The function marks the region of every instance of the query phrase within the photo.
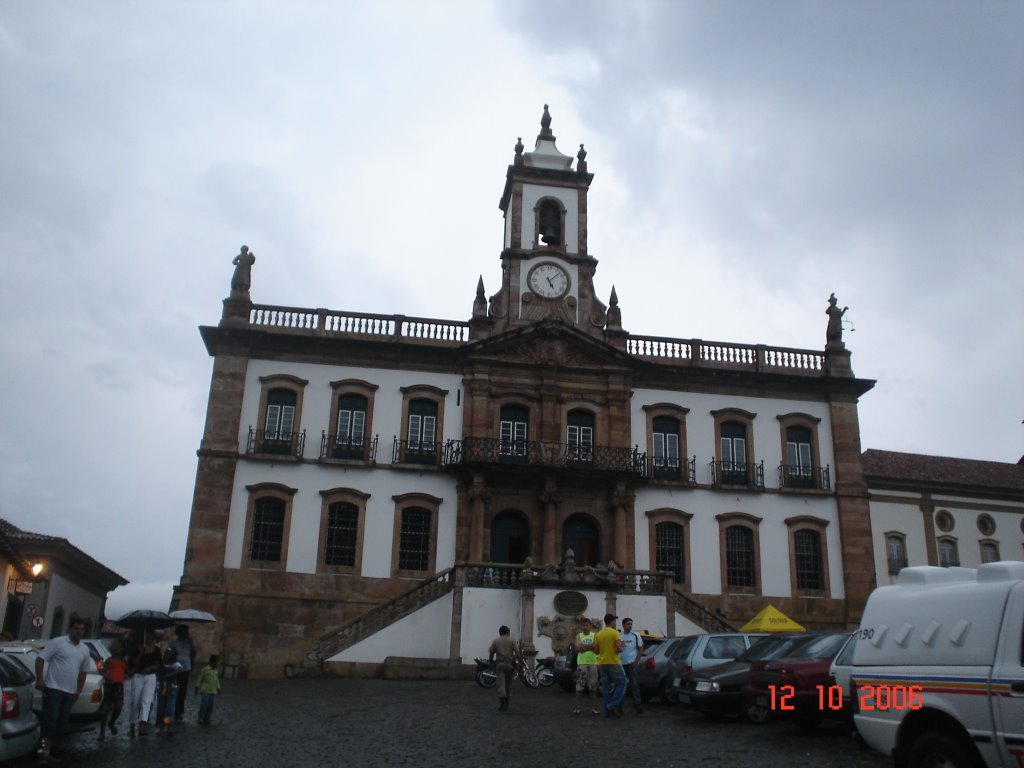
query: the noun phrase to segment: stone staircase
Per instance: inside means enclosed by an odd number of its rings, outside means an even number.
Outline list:
[[[389,600],[379,604],[319,638],[305,657],[304,664],[305,668],[322,667],[328,659],[349,647],[452,591],[458,570],[458,566],[442,571]]]
[[[669,594],[670,607],[682,614],[706,631],[711,632],[735,632],[739,629],[733,625],[721,614],[711,612],[694,599],[677,585],[673,585]]]

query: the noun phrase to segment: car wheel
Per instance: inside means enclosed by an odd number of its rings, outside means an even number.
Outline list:
[[[908,763],[908,768],[983,768],[983,764],[973,746],[960,739],[954,738],[938,732],[925,732],[916,738],[910,748]]]
[[[768,707],[756,704],[756,702],[744,702],[742,712],[743,717],[746,722],[754,724],[763,724],[769,719],[770,713]]]
[[[667,704],[673,704],[678,703],[676,695],[672,689],[672,682],[666,677],[659,685],[657,694],[660,702]]]

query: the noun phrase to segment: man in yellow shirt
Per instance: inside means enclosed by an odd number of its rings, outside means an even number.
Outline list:
[[[617,616],[609,613],[604,616],[604,627],[596,634],[595,641],[597,648],[597,663],[606,717],[622,717],[621,707],[626,685],[626,677],[618,654],[624,648],[620,633],[615,627]]]

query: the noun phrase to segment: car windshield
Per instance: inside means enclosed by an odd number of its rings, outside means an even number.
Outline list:
[[[829,659],[834,657],[850,636],[846,633],[822,636],[793,651],[788,657],[792,658],[815,659]]]
[[[755,661],[771,658],[779,652],[791,646],[795,638],[777,637],[768,636],[755,641],[746,651],[737,657],[737,661]]]
[[[680,659],[689,656],[692,650],[696,644],[699,636],[689,636],[683,638],[671,648],[671,659]]]
[[[0,684],[7,686],[16,686],[30,684],[35,681],[35,675],[29,671],[27,667],[18,660],[13,657],[0,654]]]

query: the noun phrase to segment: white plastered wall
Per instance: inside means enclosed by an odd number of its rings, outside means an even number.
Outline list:
[[[388,656],[442,659],[449,658],[453,596],[449,593],[428,604],[422,608],[362,640],[329,659],[330,662],[351,662],[382,663]]]
[[[721,594],[722,588],[718,514],[740,511],[762,519],[758,527],[761,563],[760,582],[763,596],[791,597],[789,528],[784,519],[805,514],[829,521],[825,529],[831,596],[840,600],[845,594],[837,505],[833,496],[725,491],[649,485],[636,491],[635,513],[636,568],[651,569],[649,511],[669,507],[689,514],[691,592],[703,594]],[[817,429],[820,465],[833,467],[831,481],[835,482],[831,427],[827,403],[648,390],[636,390],[632,403],[633,443],[647,450],[647,419],[643,406],[667,402],[689,409],[685,419],[687,459],[696,455],[696,480],[704,485],[710,482],[709,462],[715,457],[714,409],[738,408],[757,414],[753,422],[753,461],[764,462],[765,489],[778,488],[777,466],[782,462],[781,426],[777,416],[795,412],[805,413],[820,419]]]
[[[402,386],[431,385],[447,391],[440,440],[462,436],[462,408],[456,405],[462,380],[457,376],[422,372],[288,363],[253,360],[248,367],[238,444],[244,449],[249,427],[259,424],[260,376],[288,374],[307,380],[298,428],[306,430],[305,463],[239,460],[235,475],[225,555],[225,568],[241,567],[249,496],[245,486],[273,481],[298,490],[293,497],[286,570],[312,574],[316,569],[323,491],[345,486],[369,495],[366,509],[361,576],[390,577],[395,516],[394,496],[406,493],[425,493],[442,499],[439,510],[436,549],[437,571],[453,565],[455,553],[456,486],[452,476],[438,471],[392,470],[390,464],[393,439],[401,434]],[[372,416],[372,432],[378,436],[377,468],[314,464],[319,454],[321,430],[329,430],[332,392],[329,382],[349,378],[365,380],[377,385]]]

